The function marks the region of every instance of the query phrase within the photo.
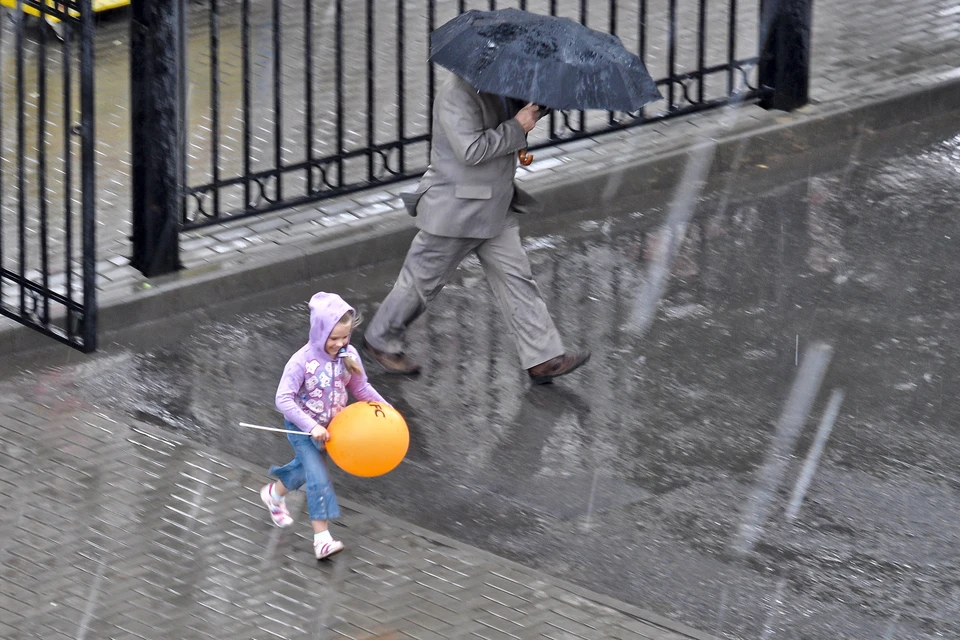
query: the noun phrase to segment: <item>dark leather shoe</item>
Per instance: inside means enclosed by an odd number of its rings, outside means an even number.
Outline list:
[[[383,368],[387,373],[405,375],[412,375],[420,372],[420,365],[409,359],[404,353],[389,353],[372,347],[363,336],[361,339],[361,348]]]
[[[586,363],[590,359],[591,353],[587,351],[585,352],[575,352],[562,355],[528,369],[528,373],[531,379],[534,384],[548,384],[556,377],[570,373]]]

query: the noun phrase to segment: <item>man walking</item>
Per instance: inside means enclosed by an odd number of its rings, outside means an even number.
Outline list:
[[[521,243],[516,214],[538,209],[538,202],[514,185],[518,151],[526,148],[526,134],[535,127],[540,112],[537,106],[529,104],[517,110],[512,101],[478,91],[458,76],[451,76],[438,92],[433,109],[434,130],[430,165],[420,182],[418,190],[403,199],[419,230],[411,245],[395,285],[373,317],[362,341],[366,350],[388,373],[416,374],[420,367],[403,353],[405,331],[448,282],[463,259],[473,251],[479,258],[487,279],[497,299],[510,334],[518,350],[520,361],[534,383],[544,384],[581,366],[589,359],[589,352],[566,352],[531,272],[529,261]]]

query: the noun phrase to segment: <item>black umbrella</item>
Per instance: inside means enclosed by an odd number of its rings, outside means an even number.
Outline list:
[[[595,109],[636,113],[643,105],[663,98],[640,58],[626,50],[618,37],[590,29],[570,19],[536,14],[511,8],[495,11],[467,11],[431,33],[431,60],[455,73],[481,91],[505,96],[559,110]]]

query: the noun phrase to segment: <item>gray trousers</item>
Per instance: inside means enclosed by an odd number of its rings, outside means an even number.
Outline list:
[[[403,352],[405,331],[426,309],[427,304],[437,296],[453,275],[463,259],[473,251],[478,256],[492,290],[498,300],[508,330],[517,348],[521,365],[525,370],[565,353],[562,341],[543,300],[539,288],[533,278],[528,258],[522,246],[516,219],[508,221],[506,228],[496,237],[489,239],[454,238],[433,235],[421,230],[413,240],[395,285],[379,307],[365,332],[365,339],[376,349],[392,353]]]

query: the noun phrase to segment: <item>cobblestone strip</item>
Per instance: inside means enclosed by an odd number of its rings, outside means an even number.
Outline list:
[[[263,639],[336,638],[396,640],[412,638],[612,639],[681,640],[708,636],[645,617],[629,607],[563,584],[547,576],[349,503],[336,526],[349,549],[331,562],[317,563],[312,555],[302,496],[290,500],[298,524],[284,531],[271,526],[257,494],[265,478],[247,465],[153,428],[114,420],[81,402],[62,399],[50,407],[32,400],[24,387],[0,392],[0,499],[5,515],[0,528],[0,549],[4,567],[0,581],[0,638],[94,638]]]

